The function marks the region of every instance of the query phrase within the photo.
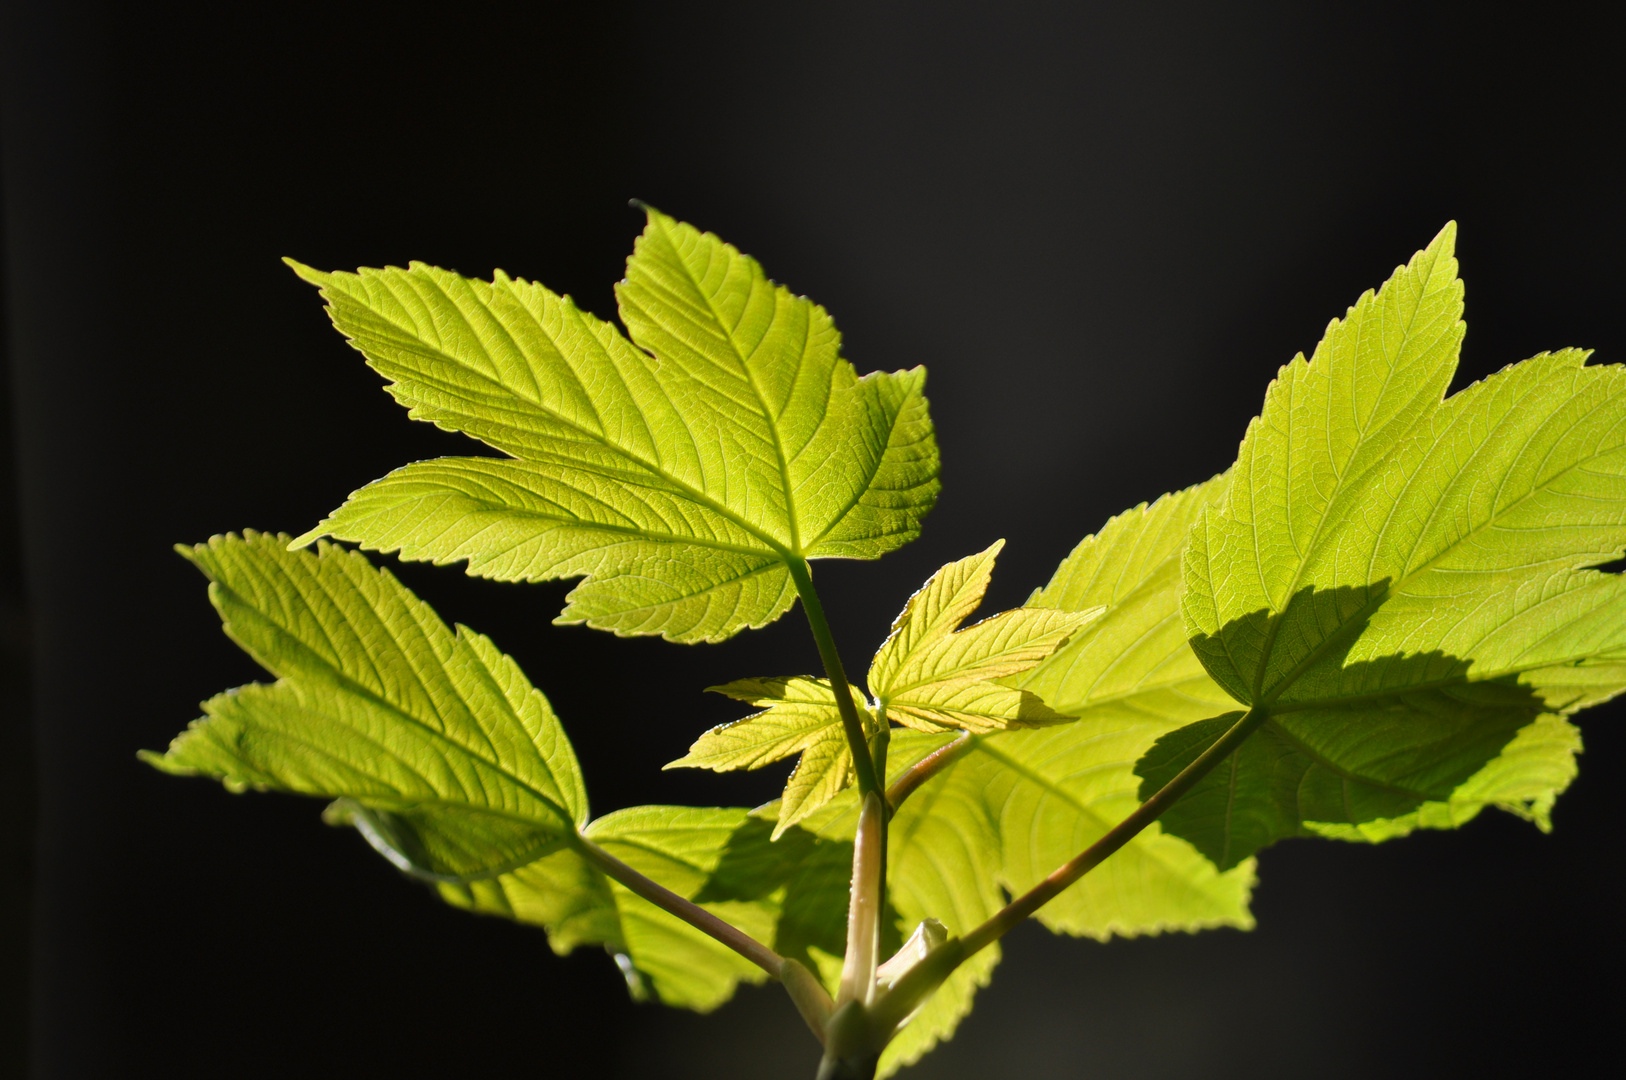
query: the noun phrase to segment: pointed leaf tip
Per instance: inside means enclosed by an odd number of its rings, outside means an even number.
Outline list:
[[[405,466],[357,492],[321,526],[330,536],[412,561],[465,562],[470,573],[502,580],[582,579],[559,623],[582,623],[625,636],[657,634],[677,642],[717,641],[778,619],[796,598],[788,567],[801,558],[876,558],[914,539],[937,494],[937,452],[919,379],[883,374],[857,378],[827,312],[771,282],[757,262],[719,239],[642,205],[650,219],[615,290],[626,334],[545,288],[499,274],[484,282],[425,265],[325,275],[289,264],[322,289],[331,318],[415,418],[475,437],[508,457],[447,457]],[[744,324],[725,313],[750,312]]]
[[[318,270],[291,257],[284,256],[281,261],[292,270],[303,280],[320,288],[324,286],[331,277],[330,273]]]
[[[1626,547],[1626,367],[1585,365],[1575,353],[1540,354],[1446,396],[1457,369],[1463,331],[1463,286],[1455,275],[1455,222],[1332,325],[1310,361],[1295,360],[1273,386],[1242,444],[1229,502],[1209,508],[1191,532],[1185,562],[1184,616],[1193,651],[1237,702],[1269,705],[1268,723],[1162,819],[1165,830],[1193,841],[1224,865],[1281,838],[1311,833],[1380,840],[1420,827],[1456,827],[1487,806],[1549,805],[1574,775],[1575,744],[1562,717],[1626,691],[1626,579],[1605,577],[1589,568]],[[1137,767],[1148,780],[1195,756],[1218,722],[1205,720],[1162,737]]]

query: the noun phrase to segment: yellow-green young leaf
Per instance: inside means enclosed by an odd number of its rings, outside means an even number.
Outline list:
[[[854,701],[869,736],[889,717],[928,733],[954,728],[981,731],[1039,726],[1068,720],[1029,690],[999,684],[993,680],[1022,673],[1055,651],[1069,636],[1101,613],[1100,605],[1081,611],[1019,609],[1002,613],[967,628],[955,630],[981,602],[1002,540],[981,553],[943,567],[911,598],[876,655],[870,670],[870,691],[875,697],[873,711]],[[777,813],[780,831],[813,814],[853,781],[853,762],[830,683],[809,676],[742,680],[712,689],[765,708],[764,712],[712,729],[693,744],[689,754],[666,767],[704,767],[719,771],[758,767],[797,753],[802,756],[788,781]]]
[[[1192,533],[1186,561],[1185,621],[1195,649],[1212,675],[1242,704],[1266,710],[1270,719],[1240,753],[1164,817],[1164,824],[1222,860],[1239,857],[1274,839],[1308,832],[1377,839],[1419,824],[1450,825],[1490,801],[1539,818],[1572,775],[1575,738],[1554,719],[1626,689],[1626,581],[1592,569],[1626,549],[1626,368],[1588,365],[1576,350],[1538,355],[1445,399],[1463,332],[1450,226],[1375,294],[1368,293],[1331,327],[1314,357],[1284,367],[1242,444],[1228,503],[1208,509]],[[1147,790],[1201,750],[1195,733],[1174,733],[1146,759]],[[1520,736],[1532,723],[1547,735]]]
[[[833,688],[827,680],[804,676],[740,680],[711,689],[765,710],[708,731],[693,744],[688,755],[668,764],[665,768],[694,767],[723,771],[758,768],[798,753],[800,758],[785,787],[774,838],[820,807],[852,782],[853,766]],[[873,734],[877,723],[861,702],[854,702],[867,733]]]
[[[233,640],[277,677],[276,684],[245,686],[204,703],[205,717],[193,723],[162,756],[144,753],[145,760],[169,772],[213,776],[235,790],[252,788],[347,800],[382,813],[394,813],[396,840],[431,873],[464,876],[501,871],[549,851],[587,820],[586,796],[573,752],[545,698],[487,638],[461,627],[454,632],[388,572],[372,568],[361,555],[323,544],[316,553],[287,550],[288,538],[250,532],[179,550],[210,578],[210,597]]]
[[[995,559],[1005,543],[1000,540],[981,553],[944,566],[910,598],[873,660],[868,675],[869,691],[891,719],[923,731],[939,731],[949,728],[986,731],[1062,722],[1069,718],[1029,691],[992,682],[1028,670],[1055,651],[1062,642],[1101,613],[1099,607],[1078,611],[1025,608],[1000,613],[967,628],[956,629],[979,606],[988,586]]]
[[[715,641],[779,617],[795,595],[788,567],[807,557],[876,558],[914,538],[938,491],[938,459],[920,370],[857,377],[826,311],[768,280],[757,262],[716,238],[652,210],[616,295],[630,338],[539,285],[497,273],[490,284],[426,266],[329,274],[291,263],[301,276],[320,287],[335,325],[385,378],[412,416],[477,438],[512,457],[449,457],[407,466],[362,489],[300,541],[326,534],[410,559],[468,563],[469,572],[510,581],[582,577],[559,621],[680,641]]]

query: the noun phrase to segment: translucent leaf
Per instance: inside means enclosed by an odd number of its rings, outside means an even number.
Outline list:
[[[988,586],[994,562],[1004,542],[1000,540],[983,552],[943,567],[911,597],[873,659],[868,676],[870,693],[901,723],[930,731],[953,727],[982,731],[1059,722],[1068,719],[1030,692],[989,682],[1025,671],[1052,653],[1067,637],[1100,613],[1099,607],[1078,612],[1025,608],[1004,612],[964,629],[956,629],[980,604]]]
[[[210,595],[233,639],[280,679],[219,695],[163,755],[141,755],[166,772],[213,776],[235,790],[276,790],[334,800],[324,817],[333,824],[351,825],[400,870],[433,883],[451,903],[544,926],[556,951],[597,943],[615,955],[635,997],[650,993],[669,1004],[709,1010],[726,999],[740,980],[761,981],[762,970],[607,878],[583,856],[582,834],[641,872],[758,938],[802,959],[814,948],[840,950],[851,845],[794,830],[774,845],[770,826],[740,809],[637,807],[591,821],[573,751],[546,700],[489,640],[462,627],[450,630],[427,605],[360,555],[321,543],[316,552],[288,550],[287,538],[248,533],[181,550],[211,578]]]
[[[1070,718],[1050,708],[1032,691],[998,684],[992,680],[1026,671],[1055,650],[1068,636],[1100,614],[1099,606],[1080,611],[1020,609],[1001,613],[965,629],[955,629],[981,603],[1002,540],[979,554],[944,566],[911,598],[877,653],[870,670],[871,709],[854,702],[870,737],[887,717],[919,730],[934,732],[953,728],[988,731],[1066,722]],[[803,676],[743,680],[712,689],[766,708],[764,712],[712,729],[693,744],[689,754],[666,767],[701,767],[719,771],[759,767],[798,753],[802,755],[786,786],[777,817],[781,831],[811,815],[853,781],[853,762],[832,688],[826,680]]]
[[[685,757],[668,764],[665,768],[698,767],[721,771],[757,768],[799,753],[801,757],[786,784],[774,837],[823,805],[852,782],[854,767],[832,686],[827,680],[808,677],[745,679],[710,689],[766,709],[741,720],[718,726],[700,737]],[[861,703],[854,703],[869,735],[877,729],[875,719]]]
[[[857,377],[825,310],[766,279],[758,263],[711,235],[652,211],[616,295],[631,338],[538,285],[497,273],[490,284],[426,266],[329,274],[291,263],[301,276],[320,287],[333,320],[415,417],[478,438],[512,458],[446,458],[409,465],[364,488],[298,542],[326,534],[409,559],[467,563],[469,572],[508,581],[582,577],[559,621],[683,641],[719,640],[779,617],[795,595],[787,567],[806,557],[875,558],[913,539],[937,494],[937,454],[919,370]]]
[[[1490,803],[1540,820],[1574,773],[1575,732],[1558,718],[1626,689],[1626,581],[1593,569],[1626,549],[1626,368],[1585,365],[1586,355],[1573,349],[1524,361],[1445,399],[1463,332],[1451,226],[1375,294],[1368,293],[1330,329],[1314,357],[1284,367],[1242,444],[1228,503],[1209,508],[1193,530],[1186,562],[1185,620],[1197,655],[1237,702],[1268,710],[1268,722],[1233,759],[1162,819],[1222,861],[1240,858],[1275,839],[1308,833],[1377,840],[1423,825],[1449,828]],[[1169,735],[1142,763],[1147,792],[1200,752],[1197,736],[1217,726]]]
[[[587,820],[587,800],[574,754],[545,698],[487,638],[461,627],[454,632],[389,573],[372,568],[362,556],[323,544],[316,553],[287,551],[287,538],[249,532],[180,550],[210,578],[210,596],[233,640],[279,679],[275,684],[245,686],[205,702],[205,717],[193,723],[162,756],[146,754],[145,759],[168,772],[216,776],[229,786],[347,799],[386,813],[434,805],[435,818],[399,818],[398,825],[415,830],[411,845],[433,873],[472,875],[536,857]]]

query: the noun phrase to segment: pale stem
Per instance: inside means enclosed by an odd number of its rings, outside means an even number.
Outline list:
[[[1008,932],[1139,834],[1237,748],[1269,716],[1265,709],[1256,706],[1245,714],[1193,762],[1121,822],[1083,852],[959,940],[946,943],[905,975],[877,1004],[871,1018],[872,1032],[889,1032],[963,962]]]
[[[837,1008],[854,1000],[867,1008],[873,998],[879,947],[880,886],[886,816],[879,796],[872,792],[864,797],[854,841],[853,875],[850,892],[847,944],[841,980],[836,1001]]]

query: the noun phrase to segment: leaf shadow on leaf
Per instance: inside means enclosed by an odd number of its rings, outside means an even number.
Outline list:
[[[1348,662],[1347,657],[1388,582],[1368,586],[1299,590],[1282,615],[1283,625],[1270,633],[1270,611],[1257,611],[1233,620],[1216,635],[1196,635],[1191,644],[1203,661],[1261,655],[1261,641],[1291,653],[1304,637],[1290,636],[1315,626],[1336,628],[1286,665],[1264,657],[1265,670],[1284,672],[1265,724],[1159,819],[1164,830],[1189,840],[1224,871],[1276,840],[1317,834],[1313,824],[1356,825],[1408,815],[1428,803],[1449,800],[1456,789],[1499,755],[1520,730],[1551,709],[1537,692],[1513,676],[1474,681],[1471,660],[1434,650]],[[1243,714],[1241,709],[1183,727],[1160,738],[1137,762],[1141,799],[1149,797],[1183,770]],[[1308,623],[1304,620],[1331,615],[1339,621]],[[1227,675],[1244,674],[1234,665]]]
[[[845,952],[846,918],[853,852],[852,842],[823,838],[797,825],[788,829],[776,840],[771,840],[774,822],[751,817],[731,834],[717,865],[694,899],[697,903],[763,900],[777,896],[779,909],[773,946],[781,955],[799,961],[815,972],[820,968],[809,955],[810,947],[837,958]],[[901,946],[896,914],[888,903],[883,922],[882,947],[888,954]]]

